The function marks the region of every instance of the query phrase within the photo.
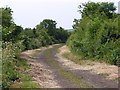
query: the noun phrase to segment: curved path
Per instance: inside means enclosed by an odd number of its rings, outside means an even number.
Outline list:
[[[75,69],[74,67],[75,65],[77,66],[74,62],[70,61],[71,63],[73,63],[73,65],[67,64],[65,62],[70,60],[68,60],[59,55],[58,51],[59,50],[57,49],[64,45],[54,45],[50,48],[44,49],[45,50],[40,50],[37,54],[37,58],[34,58],[36,64],[33,65],[32,75],[39,84],[45,84],[41,87],[58,88],[56,87],[61,88],[109,88],[109,90],[114,90],[118,88],[118,84],[117,80],[113,80],[115,81],[105,79],[105,77],[101,75],[94,74],[92,73],[88,70]],[[49,79],[45,79],[47,78],[44,76],[50,77]],[[31,57],[26,58],[29,59],[33,57]],[[50,70],[53,73],[49,73]],[[52,75],[52,79],[51,77]],[[52,84],[53,83],[55,84]],[[49,85],[50,84],[52,85]]]
[[[68,66],[64,66],[62,62],[61,61],[62,59],[57,55],[58,51],[57,51],[59,47],[63,46],[61,45],[56,45],[51,48],[44,50],[38,55],[39,57],[38,59],[40,63],[44,65],[48,69],[49,69],[54,73],[54,77],[57,81],[60,86],[64,88],[92,88],[90,87],[99,88],[117,88],[118,86],[117,81],[114,81],[106,80],[103,76],[95,74],[90,73],[90,71],[82,70],[75,70],[68,68],[73,66],[66,67]]]

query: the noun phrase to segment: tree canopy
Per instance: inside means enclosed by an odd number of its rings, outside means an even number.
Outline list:
[[[118,23],[119,23],[118,19],[120,18],[120,15],[116,13],[115,12],[116,8],[113,3],[103,2],[101,3],[89,2],[81,5],[79,5],[79,11],[81,12],[82,16],[82,18],[78,20],[76,19],[73,21],[75,22],[73,26],[73,27],[75,30],[71,35],[67,42],[67,43],[69,47],[73,53],[78,55],[84,58],[94,58],[105,61],[106,62],[112,64],[117,64],[120,57],[120,55],[117,53],[120,52],[120,45],[119,47],[120,41],[120,32]]]
[[[19,66],[23,61],[21,61],[19,60],[19,56],[22,51],[27,50],[39,48],[43,46],[45,46],[57,43],[64,43],[66,42],[69,35],[67,31],[66,31],[62,28],[56,28],[56,21],[54,21],[50,19],[46,19],[41,22],[32,29],[33,28],[25,28],[25,30],[22,26],[16,25],[14,21],[13,20],[12,14],[13,12],[10,7],[6,7],[4,8],[0,8],[0,29],[2,29],[2,38],[1,42],[4,42],[2,43],[3,51],[2,61],[3,67],[4,69],[2,75],[3,73],[2,87],[5,88],[9,88],[12,82],[20,78],[19,73],[17,70]],[[2,19],[2,24],[1,22]],[[1,14],[2,12],[2,16]],[[1,31],[0,33],[1,35]]]

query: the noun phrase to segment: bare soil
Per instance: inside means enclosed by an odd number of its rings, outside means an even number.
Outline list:
[[[87,60],[88,64],[79,65],[75,65],[74,68],[74,69],[87,70],[88,70],[92,73],[96,74],[105,75],[107,79],[109,79],[113,80],[118,79],[118,75],[119,77],[118,72],[118,66],[106,64],[107,63],[102,63],[95,61]],[[63,56],[64,53],[69,53],[70,51],[66,45],[65,45],[60,48],[59,49],[59,53],[60,51],[59,55],[60,57]],[[69,60],[70,61],[66,62],[66,64],[69,63],[73,63]]]
[[[68,60],[61,55],[65,52],[69,52],[69,51],[66,46],[58,45],[54,45],[52,46],[45,48],[38,49],[34,50],[26,51],[21,54],[21,58],[28,60],[28,62],[31,66],[31,69],[27,71],[31,76],[32,74],[33,79],[38,82],[41,86],[41,87],[46,88],[92,88],[90,87],[97,88],[118,88],[118,81],[115,79],[116,80],[110,79],[114,77],[114,73],[116,78],[118,74],[118,69],[114,66],[107,66],[104,64],[96,63],[92,66],[82,66],[77,64],[72,61]],[[108,79],[104,77],[105,76],[99,74],[98,72],[103,73],[105,72],[106,69],[107,74],[111,74],[107,76],[111,78]],[[60,48],[60,52],[58,54],[58,48]],[[113,69],[114,67],[114,71]],[[101,65],[103,66],[100,66]],[[101,67],[103,68],[100,68]],[[97,70],[98,69],[100,70]],[[103,69],[105,70],[102,70]]]
[[[43,48],[31,50],[27,50],[27,51],[21,53],[21,58],[26,59],[27,60],[29,65],[31,65],[31,69],[27,71],[26,72],[30,74],[33,78],[34,80],[38,82],[38,83],[41,87],[42,88],[50,88],[48,87],[53,88],[60,88],[60,87],[54,78],[53,73],[51,70],[47,69],[45,65],[41,64],[38,59],[40,57],[35,56],[38,54],[38,50],[39,52],[40,53],[47,49],[46,47],[43,47]],[[48,48],[52,48],[52,46],[48,47]]]

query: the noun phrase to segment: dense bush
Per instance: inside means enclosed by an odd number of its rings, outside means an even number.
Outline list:
[[[73,53],[78,55],[84,58],[96,58],[100,60],[102,60],[108,63],[117,65],[119,59],[120,59],[120,39],[120,31],[118,27],[118,18],[120,18],[120,15],[115,13],[116,8],[115,8],[113,3],[98,3],[88,2],[87,4],[83,4],[84,6],[84,8],[82,12],[82,19],[78,20],[76,20],[76,24],[72,26],[74,26],[75,30],[70,37],[67,42],[68,45],[70,49]],[[108,9],[107,10],[107,11],[104,10]]]
[[[52,44],[66,42],[66,41],[68,37],[68,32],[66,31],[62,28],[56,28],[56,24],[57,24],[55,21],[48,19],[43,20],[40,24],[37,25],[34,29],[28,28],[23,29],[22,27],[15,24],[12,17],[12,13],[13,11],[8,7],[4,8],[0,8],[0,13],[1,13],[2,12],[2,16],[0,14],[0,21],[2,17],[2,24],[0,22],[0,30],[2,27],[2,32],[0,32],[0,35],[2,35],[2,41],[0,37],[0,42],[2,42],[2,49],[3,47],[2,56],[2,61],[1,60],[0,63],[2,62],[2,69],[3,69],[2,76],[2,87],[5,88],[9,88],[14,81],[20,78],[19,72],[17,70],[18,66],[21,62],[19,56],[22,51],[26,50],[39,48],[43,46],[51,45]]]
[[[2,72],[3,70],[2,75],[2,86],[3,88],[7,88],[12,84],[10,83],[18,79],[19,77],[19,73],[17,71],[17,65],[16,67],[17,61],[18,63],[17,57],[20,53],[20,50],[18,46],[16,45],[18,44],[6,43],[6,49],[5,47],[2,51],[2,68],[3,68]]]

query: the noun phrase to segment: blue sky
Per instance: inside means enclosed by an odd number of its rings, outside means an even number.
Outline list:
[[[61,26],[66,29],[71,29],[72,27],[73,22],[74,18],[79,19],[80,19],[81,16],[79,12],[77,12],[78,8],[78,4],[79,5],[82,3],[90,1],[97,2],[114,2],[117,7],[118,3],[119,0],[1,0],[0,7],[4,7],[7,6],[12,8],[13,12],[13,16],[14,22],[18,25],[20,25],[25,28],[28,27],[33,28],[38,24],[44,19],[52,19],[56,21],[57,23],[57,27]]]

